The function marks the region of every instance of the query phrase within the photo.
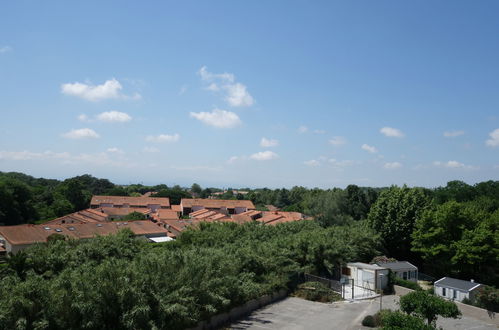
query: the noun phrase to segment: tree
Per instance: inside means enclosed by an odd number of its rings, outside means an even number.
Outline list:
[[[413,188],[392,186],[380,193],[379,197],[372,207],[368,215],[368,221],[372,227],[380,234],[385,243],[385,247],[391,257],[398,259],[404,259],[410,257],[411,236],[416,221],[421,215],[430,205],[430,200],[424,191],[419,188]]]
[[[147,218],[145,214],[135,211],[134,211],[123,217],[122,220],[128,221],[137,220],[146,220]]]
[[[193,184],[192,184],[191,188],[191,192],[197,196],[199,196],[201,194],[202,190],[201,186],[199,184],[195,183]]]
[[[447,318],[458,318],[461,314],[457,306],[454,302],[445,300],[437,296],[428,293],[424,291],[414,291],[400,298],[400,307],[402,311],[410,315],[420,317],[426,320],[428,325],[434,325],[438,316],[441,316]]]

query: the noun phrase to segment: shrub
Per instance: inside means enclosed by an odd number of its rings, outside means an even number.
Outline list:
[[[473,305],[472,301],[467,297],[466,297],[461,301],[463,304],[472,305]]]
[[[394,283],[397,285],[408,288],[413,290],[417,290],[418,291],[423,290],[417,283],[410,281],[401,279],[397,277],[394,278]]]
[[[499,289],[489,286],[484,286],[479,289],[476,298],[476,305],[479,307],[484,308],[490,311],[499,312]]]
[[[371,315],[367,315],[362,321],[362,325],[364,326],[373,328],[376,327],[375,320],[373,316]]]
[[[381,321],[382,329],[389,330],[411,329],[412,330],[432,330],[436,329],[433,326],[425,324],[423,320],[420,318],[405,314],[399,311],[392,311],[386,310],[381,313]]]
[[[319,282],[306,282],[299,285],[297,290],[295,291],[294,295],[301,298],[312,301],[325,302],[331,302],[338,301],[342,299],[340,295],[325,285]]]

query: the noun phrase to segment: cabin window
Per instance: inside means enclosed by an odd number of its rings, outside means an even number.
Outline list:
[[[446,296],[446,288],[442,288],[442,296]]]
[[[406,280],[407,280],[407,272],[403,272],[403,279]]]
[[[453,299],[456,299],[457,297],[457,291],[455,290],[453,290]]]

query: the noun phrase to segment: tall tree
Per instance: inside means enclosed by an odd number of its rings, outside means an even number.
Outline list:
[[[389,256],[398,259],[404,259],[410,257],[411,237],[415,222],[430,205],[430,200],[425,192],[420,188],[413,188],[392,186],[388,189],[382,191],[377,200],[370,210],[368,217],[368,221],[372,228],[376,230],[384,241]]]

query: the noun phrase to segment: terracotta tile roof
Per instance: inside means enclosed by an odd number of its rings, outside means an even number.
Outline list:
[[[223,207],[232,208],[241,207],[239,208],[255,209],[255,207],[250,200],[230,200],[208,199],[190,199],[183,198],[181,201],[181,206],[184,208],[191,208],[195,206],[198,206],[206,208],[221,208]]]
[[[190,218],[196,220],[202,220],[207,221],[212,220],[216,221],[230,219],[230,217],[225,214],[215,211],[207,209],[203,209],[196,211],[189,214]]]
[[[182,212],[182,208],[181,205],[171,205],[171,209],[178,212]]]
[[[117,233],[120,229],[129,228],[137,235],[167,234],[167,230],[161,226],[150,221],[147,220],[143,221],[115,222],[92,223],[51,225],[30,225],[0,226],[0,235],[14,245],[31,244],[39,242],[45,242],[50,235],[55,234],[59,234],[64,235],[78,239],[91,238],[101,234],[103,236]]]
[[[179,218],[179,214],[177,211],[169,209],[159,209],[157,213],[155,213],[155,217],[161,219],[159,220],[166,219],[177,219]]]
[[[232,215],[232,220],[233,218],[234,222],[241,224],[254,221],[250,216],[241,214],[235,214],[237,215]]]
[[[147,197],[139,196],[141,197],[119,196],[93,196],[91,200],[91,206],[98,207],[102,204],[106,204],[121,205],[127,204],[131,207],[148,207],[148,205],[158,205],[158,204],[162,207],[169,207],[170,203],[169,198],[157,197]]]
[[[73,213],[45,222],[45,224],[54,224],[75,223],[88,223],[103,222],[107,221],[107,215],[97,211],[90,209],[83,210]]]
[[[275,224],[279,223],[295,221],[304,220],[304,217],[302,213],[296,212],[272,211],[274,212],[266,211],[262,213],[262,217],[257,219],[256,220],[261,222],[265,224]]]
[[[94,210],[100,210],[101,212],[110,216],[125,216],[129,214],[134,212],[138,212],[143,214],[146,215],[151,213],[151,209],[143,207],[139,208],[129,207],[121,207],[117,208],[113,207],[101,207]]]

